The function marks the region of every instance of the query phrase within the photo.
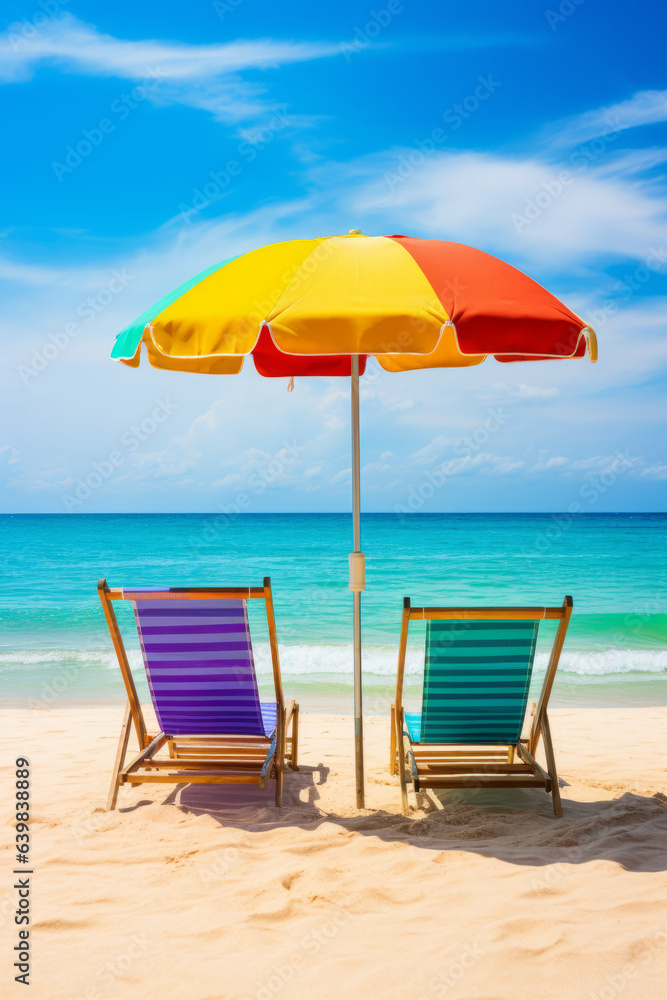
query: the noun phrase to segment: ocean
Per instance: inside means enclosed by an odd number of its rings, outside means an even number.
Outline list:
[[[352,713],[352,597],[347,588],[348,554],[351,547],[351,516],[346,514],[0,515],[0,700],[6,705],[37,708],[124,701],[124,691],[96,590],[97,579],[105,576],[110,586],[259,585],[267,574],[272,581],[285,694],[298,699],[304,711]],[[392,698],[403,596],[410,595],[414,604],[472,605],[509,604],[560,605],[566,593],[574,597],[574,612],[553,695],[555,705],[667,704],[667,514],[368,514],[362,518],[362,544],[367,560],[367,589],[362,598],[364,714],[385,713]],[[262,602],[249,602],[257,672],[263,692],[270,688],[270,661]],[[141,697],[149,700],[130,603],[116,604]],[[424,638],[422,625],[417,623],[408,649],[406,687],[407,702],[419,700]],[[541,625],[533,688],[539,686],[553,632],[552,622]]]

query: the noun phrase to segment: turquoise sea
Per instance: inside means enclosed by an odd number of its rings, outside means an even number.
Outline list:
[[[105,576],[111,586],[260,585],[265,574],[272,578],[285,691],[310,711],[352,712],[352,599],[347,587],[347,555],[351,545],[351,517],[343,514],[143,515],[0,515],[0,701],[23,707],[123,701],[123,689],[96,591],[97,578]],[[662,704],[667,702],[667,514],[410,514],[370,514],[363,517],[362,543],[367,559],[367,590],[363,597],[365,713],[385,712],[391,698],[403,595],[410,595],[414,604],[560,604],[567,592],[574,596],[574,614],[553,697],[557,704]],[[250,602],[256,662],[262,686],[269,682],[269,655],[260,602]],[[130,604],[117,604],[142,696],[147,697]],[[417,696],[423,655],[423,633],[416,627],[408,654],[408,693]],[[535,683],[539,683],[553,626],[543,623]]]

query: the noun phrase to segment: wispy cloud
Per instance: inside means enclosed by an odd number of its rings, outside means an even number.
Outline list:
[[[593,140],[607,134],[610,130],[623,131],[638,127],[667,121],[667,90],[648,90],[637,92],[629,99],[613,104],[607,105],[564,120],[558,124],[552,137],[552,141],[555,146],[573,146]]]
[[[63,270],[47,266],[20,262],[0,258],[0,280],[21,285],[50,287],[62,280]]]
[[[40,66],[58,67],[66,72],[99,77],[113,77],[137,82],[150,75],[160,81],[159,92],[150,95],[154,101],[182,103],[212,112],[222,120],[240,120],[256,114],[264,105],[258,100],[263,88],[245,81],[239,75],[248,70],[275,68],[286,64],[307,61],[340,53],[338,44],[322,42],[298,42],[267,39],[241,40],[224,44],[196,45],[160,40],[123,40],[101,32],[67,13],[50,20],[29,37],[22,37],[17,26],[10,26],[0,37],[0,83],[29,81]]]
[[[523,384],[494,383],[478,393],[478,398],[488,403],[516,400],[527,401],[540,401],[553,399],[561,394],[561,390],[556,387],[546,387]]]
[[[663,464],[654,464],[642,470],[641,475],[646,478],[659,481],[667,479],[667,465]]]
[[[522,156],[470,151],[439,151],[421,159],[417,168],[399,171],[414,150],[395,149],[348,165],[340,165],[337,178],[330,166],[329,177],[342,188],[347,181],[348,215],[370,219],[392,212],[400,231],[427,234],[476,245],[509,256],[534,271],[536,261],[556,267],[596,258],[634,258],[643,262],[649,251],[667,240],[667,197],[649,181],[635,175],[627,177],[627,156],[620,157],[618,173],[614,172],[613,154],[580,164]]]
[[[6,460],[8,464],[17,464],[20,460],[19,452],[13,447],[8,445],[0,446],[0,455],[7,456]]]
[[[29,80],[38,65],[44,63],[59,66],[66,70],[97,76],[114,76],[126,79],[140,79],[145,76],[147,66],[159,66],[162,78],[173,80],[199,79],[239,72],[245,69],[275,67],[282,64],[307,60],[338,53],[338,47],[329,43],[299,43],[266,39],[209,45],[195,45],[157,40],[135,41],[122,40],[106,34],[70,15],[66,14],[50,22],[22,44],[12,44],[13,31],[11,27],[0,37],[3,59],[2,71],[6,80]]]

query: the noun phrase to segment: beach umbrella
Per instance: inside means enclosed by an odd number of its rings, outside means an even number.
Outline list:
[[[489,354],[502,362],[597,357],[594,330],[545,289],[518,269],[484,252],[462,244],[397,235],[372,237],[351,229],[348,235],[295,240],[265,246],[217,263],[163,297],[117,336],[111,358],[132,367],[139,366],[142,343],[152,367],[204,374],[237,374],[248,355],[264,377],[345,376],[351,379],[353,551],[350,555],[349,587],[353,594],[355,770],[357,807],[364,805],[361,657],[361,593],[365,588],[365,568],[360,529],[359,379],[372,355],[390,373],[429,368],[455,368],[480,364]]]

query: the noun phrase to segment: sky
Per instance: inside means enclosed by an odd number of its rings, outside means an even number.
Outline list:
[[[667,78],[664,49],[667,8],[658,0],[514,0],[387,0],[333,3],[202,0],[103,4],[73,0],[8,0],[0,28],[0,97],[3,125],[0,243],[1,340],[0,512],[343,511],[350,507],[349,382],[345,379],[298,379],[291,394],[284,379],[264,380],[247,364],[240,376],[205,376],[127,368],[108,360],[114,336],[159,297],[217,261],[274,241],[346,233],[354,227],[369,235],[398,233],[467,243],[501,257],[544,284],[597,330],[600,360],[502,365],[491,358],[474,368],[388,374],[371,361],[361,386],[363,511],[664,511],[667,480],[665,385],[667,377]]]

